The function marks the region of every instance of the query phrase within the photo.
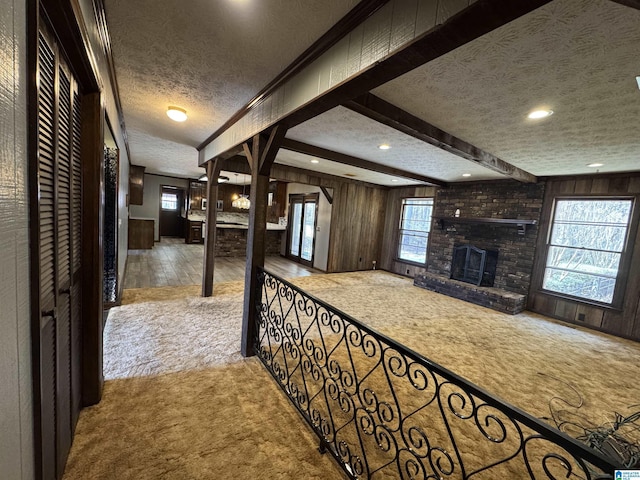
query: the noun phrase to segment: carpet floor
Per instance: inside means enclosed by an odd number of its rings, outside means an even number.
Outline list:
[[[323,479],[344,478],[331,457],[317,453],[317,440],[256,358],[244,359],[239,353],[243,283],[216,284],[213,298],[200,298],[200,286],[125,290],[122,306],[111,310],[105,330],[105,389],[102,403],[82,411],[64,479]],[[548,418],[550,402],[563,417],[587,426],[612,422],[616,412],[628,415],[640,401],[638,382],[640,375],[640,344],[562,323],[527,312],[510,316],[414,287],[409,279],[377,271],[302,277],[292,281],[304,290],[537,417]],[[553,399],[557,397],[577,403],[577,391],[585,400],[579,409]]]

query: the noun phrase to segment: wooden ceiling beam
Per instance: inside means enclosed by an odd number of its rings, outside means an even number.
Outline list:
[[[259,101],[273,93],[283,83],[303,70],[366,19],[385,5],[390,0],[361,0],[357,5],[306,50],[301,54],[254,97],[203,142],[197,147],[198,151],[202,149],[215,138],[245,115]]]
[[[376,62],[358,74],[343,82],[276,121],[289,129],[342,104],[460,47],[551,2],[552,0],[477,0],[441,24],[427,31],[396,52]],[[251,102],[200,145],[197,150],[203,149],[245,115],[249,114],[256,102]],[[269,91],[273,91],[287,81],[285,77],[270,87]],[[217,152],[217,157],[226,152]],[[260,98],[269,97],[265,90],[265,96]],[[376,4],[372,10],[380,7]]]
[[[477,0],[466,8],[444,22],[418,37],[403,48],[371,66],[358,75],[344,82],[278,121],[291,128],[365,93],[460,47],[551,2],[553,0],[520,0],[516,2],[512,0]]]
[[[632,8],[640,10],[640,0],[610,0],[612,1],[619,4]]]
[[[396,106],[370,93],[368,93],[344,103],[344,106],[355,112],[365,116],[399,131],[463,158],[524,183],[537,183],[537,177],[473,145],[450,134]]]
[[[425,183],[436,186],[447,187],[446,182],[426,176],[389,166],[380,164],[334,151],[286,138],[282,141],[281,148],[312,156],[323,158],[327,160],[360,168],[379,173],[400,177]]]

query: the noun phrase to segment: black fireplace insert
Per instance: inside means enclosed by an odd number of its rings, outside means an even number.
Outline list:
[[[498,251],[481,249],[471,245],[461,245],[454,248],[453,253],[450,278],[480,286],[493,286],[495,279]]]

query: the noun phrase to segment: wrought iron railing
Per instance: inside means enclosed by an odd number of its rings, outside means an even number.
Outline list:
[[[263,269],[258,269],[259,283],[256,352],[268,370],[319,437],[322,451],[330,451],[350,478],[390,479],[471,479],[578,478],[591,479],[612,478],[615,466],[613,461],[545,423],[495,397],[469,382]]]

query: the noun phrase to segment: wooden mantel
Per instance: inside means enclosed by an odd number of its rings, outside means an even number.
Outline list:
[[[478,217],[434,217],[443,231],[447,224],[479,224],[492,225],[517,226],[519,235],[524,235],[526,232],[526,227],[529,225],[536,225],[538,221],[529,219],[492,218]]]

